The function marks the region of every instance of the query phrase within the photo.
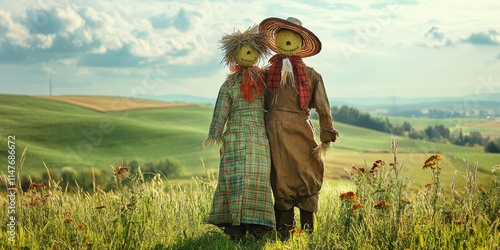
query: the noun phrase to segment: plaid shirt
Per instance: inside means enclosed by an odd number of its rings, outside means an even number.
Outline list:
[[[304,69],[302,59],[297,56],[291,56],[289,58],[293,66],[293,75],[294,75],[296,91],[299,96],[300,104],[300,108],[306,108],[310,99],[308,83],[308,79]],[[266,80],[266,84],[270,92],[273,93],[277,91],[280,87],[281,77],[282,62],[286,55],[277,54],[268,61],[272,64],[271,65],[270,71]]]

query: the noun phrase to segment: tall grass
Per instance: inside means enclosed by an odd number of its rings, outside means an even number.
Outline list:
[[[15,242],[8,241],[6,223],[7,209],[0,210],[1,220],[0,249],[209,249],[499,249],[500,235],[500,185],[496,165],[493,169],[492,188],[487,190],[480,189],[475,181],[478,164],[464,161],[467,176],[455,178],[466,178],[466,185],[458,186],[454,182],[448,187],[441,184],[440,175],[447,170],[441,164],[445,159],[438,155],[431,155],[427,161],[422,163],[422,171],[432,171],[428,186],[415,190],[411,185],[411,176],[403,176],[402,169],[406,168],[404,158],[400,159],[397,153],[397,140],[393,139],[391,145],[392,157],[386,161],[381,159],[371,163],[346,169],[350,177],[349,184],[335,188],[325,183],[320,196],[320,208],[316,216],[315,233],[309,234],[294,229],[288,241],[280,241],[274,233],[259,241],[248,235],[241,243],[233,242],[216,227],[206,224],[212,197],[216,184],[214,173],[207,170],[203,177],[193,179],[190,185],[183,187],[170,183],[166,178],[158,175],[146,182],[141,171],[130,175],[130,169],[120,165],[113,170],[114,188],[106,192],[96,187],[88,193],[77,187],[72,193],[65,189],[49,173],[43,183],[31,183],[29,190],[25,192],[20,191],[16,197],[16,213],[17,231]],[[0,206],[7,207],[7,195],[1,195]],[[2,175],[2,179],[6,180],[7,176]]]

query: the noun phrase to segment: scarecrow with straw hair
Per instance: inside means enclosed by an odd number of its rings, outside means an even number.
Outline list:
[[[294,207],[298,207],[300,211],[300,222],[302,228],[312,232],[314,226],[313,213],[317,211],[319,194],[323,182],[324,166],[322,156],[329,147],[330,143],[336,141],[338,132],[334,128],[328,98],[321,75],[303,62],[302,58],[313,56],[321,51],[321,42],[314,33],[302,26],[301,20],[291,17],[286,20],[278,18],[268,18],[262,21],[259,26],[260,32],[266,35],[266,42],[270,49],[277,53],[269,60],[270,65],[267,69],[263,69],[266,75],[266,85],[269,91],[265,94],[265,117],[267,132],[271,148],[272,162],[271,182],[275,199],[275,209],[277,229],[281,236],[287,239],[290,235],[289,231],[295,226],[294,213]],[[316,143],[314,134],[315,130],[309,117],[311,108],[318,113],[321,145]]]
[[[269,145],[264,124],[263,94],[265,89],[263,75],[259,67],[254,65],[267,53],[264,36],[258,32],[258,27],[254,26],[243,32],[237,31],[232,34],[224,35],[221,41],[221,48],[225,54],[223,60],[230,68],[231,72],[220,88],[213,115],[208,137],[204,143],[204,147],[211,145],[221,145],[218,183],[213,198],[208,223],[221,227],[233,240],[240,240],[248,231],[256,237],[261,238],[275,227],[275,218],[270,181],[271,162]]]

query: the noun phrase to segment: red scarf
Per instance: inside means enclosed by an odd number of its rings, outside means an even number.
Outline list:
[[[243,96],[248,102],[252,103],[254,100],[254,89],[258,96],[262,96],[264,89],[264,85],[263,81],[264,77],[262,72],[259,67],[255,66],[251,67],[253,71],[258,75],[252,75],[248,67],[243,67],[239,65],[236,65],[230,68],[232,74],[236,72],[241,73],[242,80],[240,89]],[[237,72],[240,71],[242,72]]]
[[[293,73],[295,81],[296,93],[299,95],[300,105],[301,108],[306,108],[308,104],[309,100],[309,92],[308,79],[304,69],[303,64],[301,57],[295,56],[289,57],[293,67]],[[271,63],[270,71],[266,81],[267,86],[271,93],[276,92],[280,87],[281,76],[282,62],[286,55],[277,54],[268,61]]]

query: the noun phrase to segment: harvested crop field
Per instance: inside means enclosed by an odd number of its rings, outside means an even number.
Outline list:
[[[142,99],[121,97],[92,96],[38,96],[36,97],[52,100],[59,101],[71,104],[90,109],[100,112],[106,113],[117,112],[122,112],[132,110],[140,110],[158,108],[185,107],[195,105],[190,103],[172,102],[166,102]]]

